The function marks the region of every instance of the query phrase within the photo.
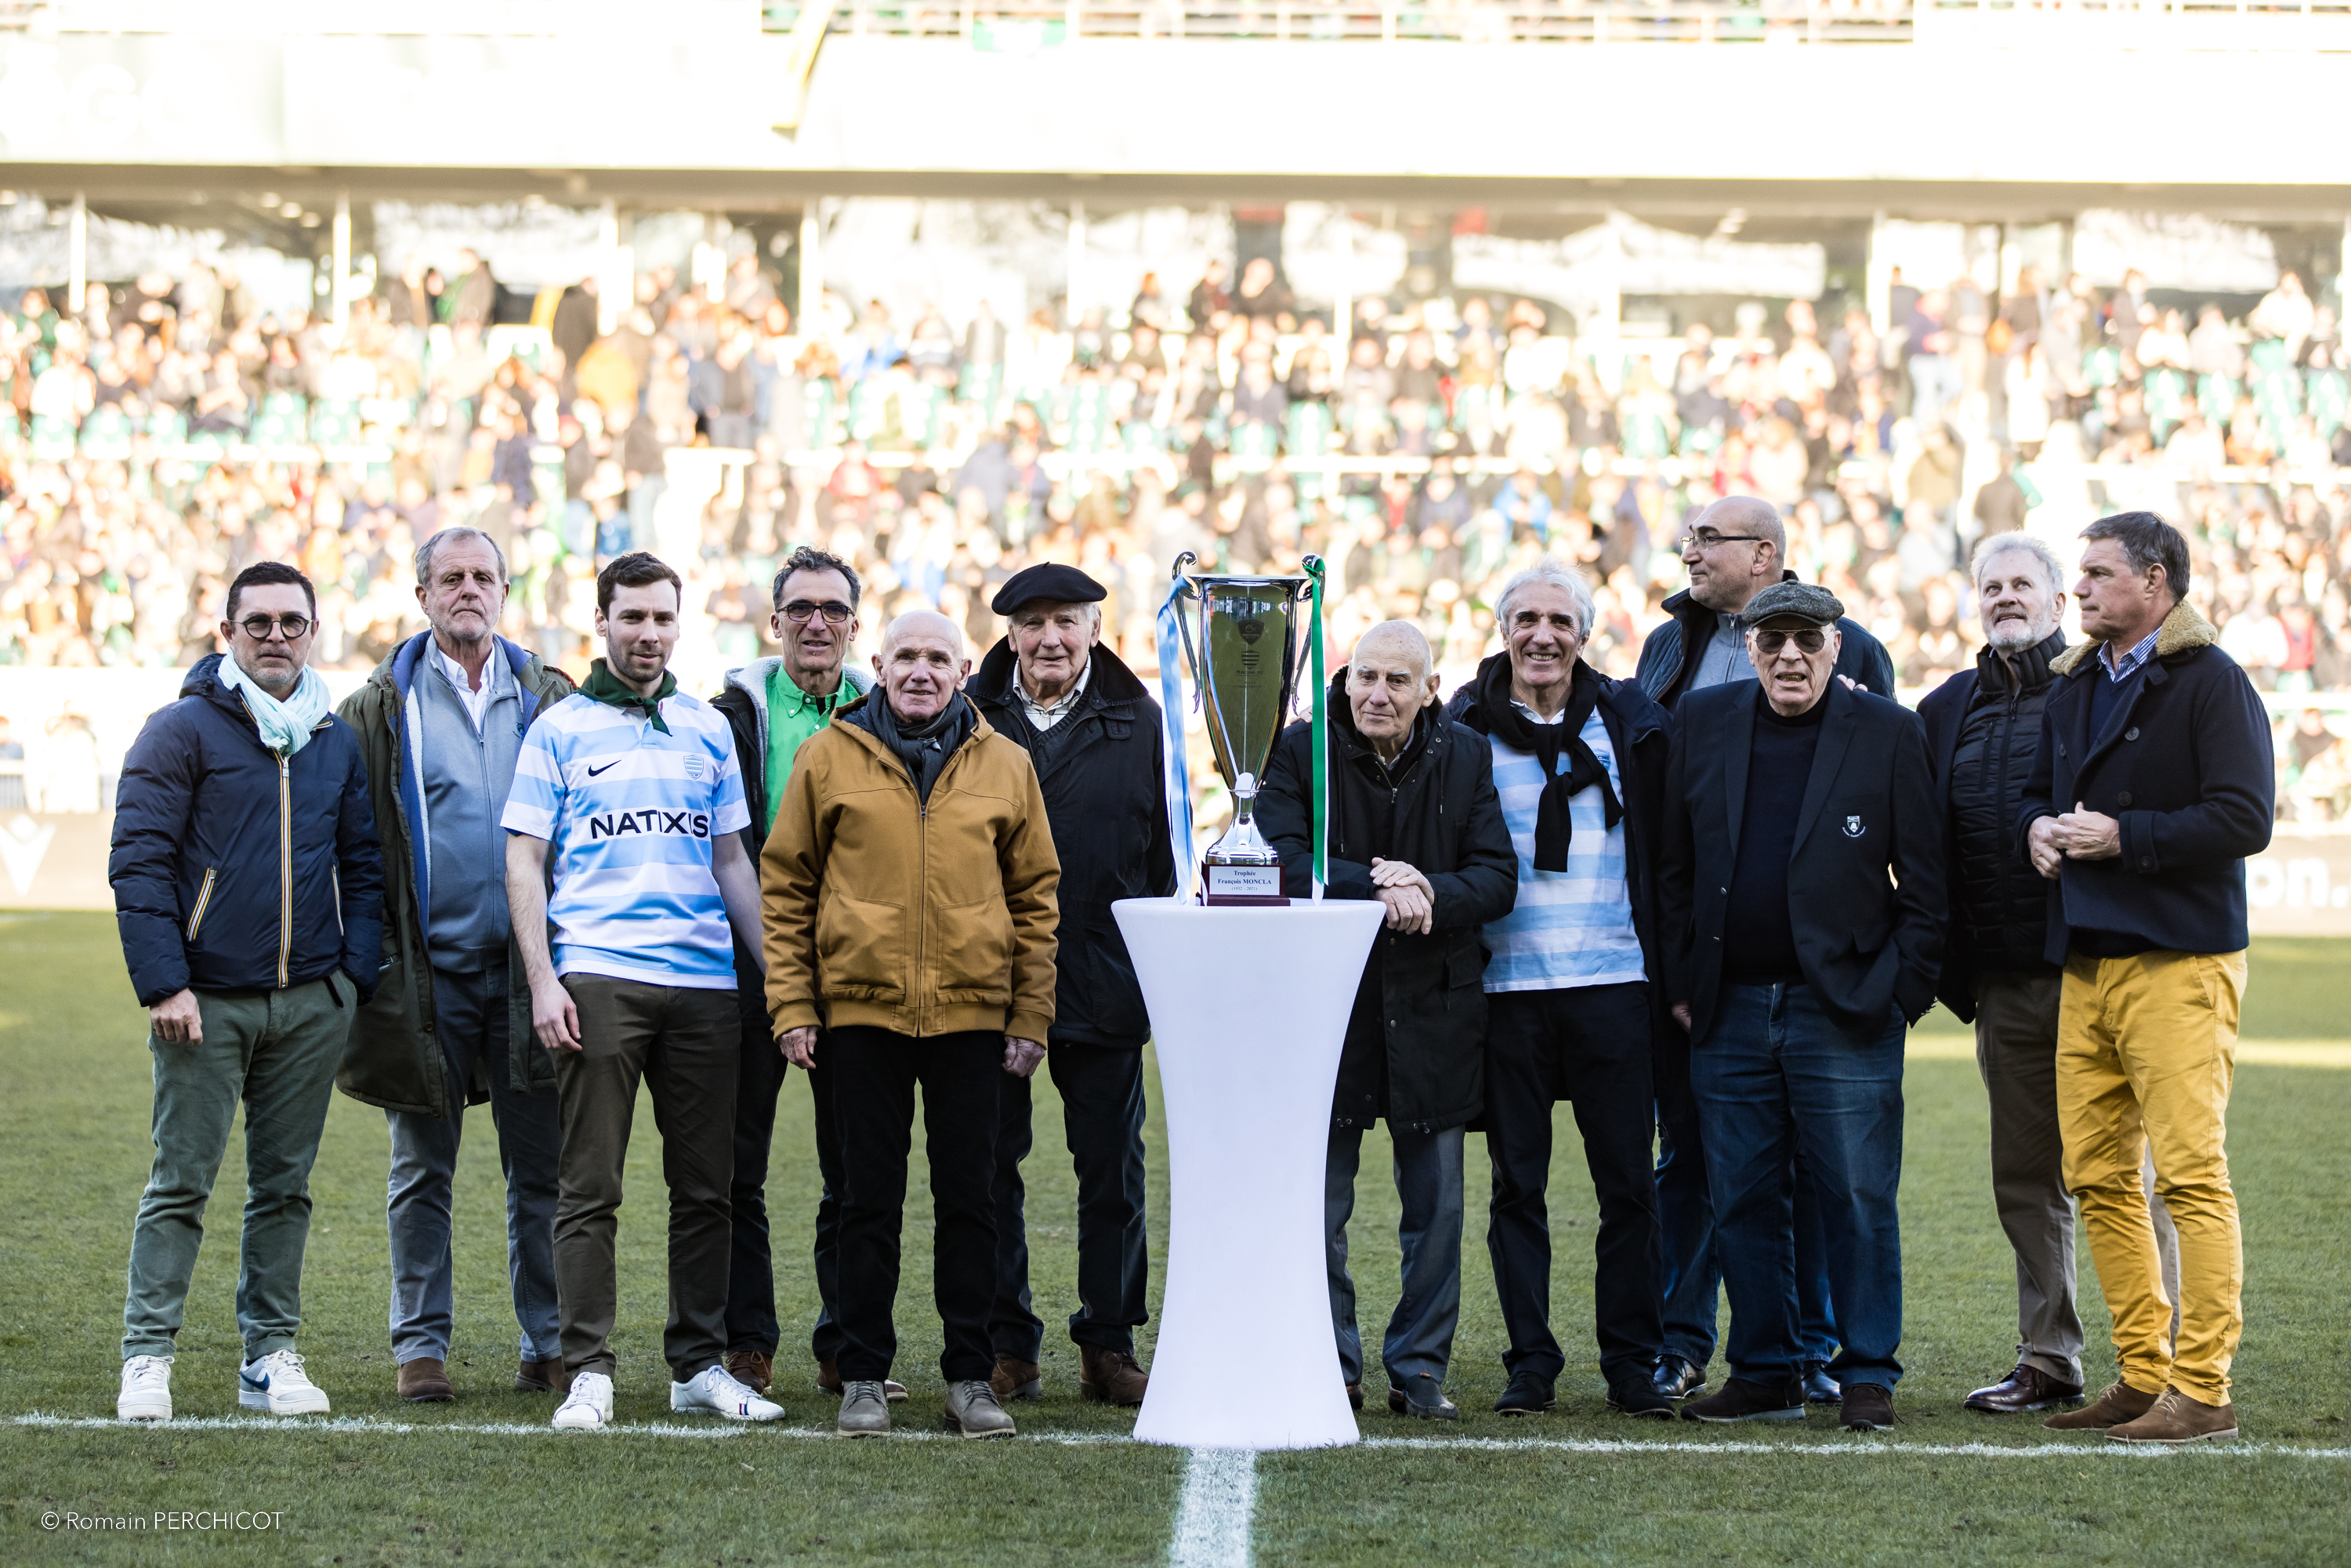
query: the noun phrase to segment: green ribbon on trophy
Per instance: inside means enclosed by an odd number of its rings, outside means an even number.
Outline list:
[[[1310,641],[1312,688],[1311,711],[1312,797],[1312,900],[1322,900],[1327,878],[1328,767],[1327,737],[1327,677],[1325,669],[1324,624],[1325,561],[1318,556],[1309,556],[1301,563],[1312,581]]]

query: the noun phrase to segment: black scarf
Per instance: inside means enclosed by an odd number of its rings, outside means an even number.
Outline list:
[[[1979,653],[1976,662],[1979,677],[1976,703],[2005,698],[2012,687],[2026,692],[2038,690],[2051,680],[2049,663],[2067,646],[2062,627],[2037,644],[2004,657],[1988,643]],[[2009,665],[2012,659],[2015,668],[2012,681]]]
[[[956,692],[940,713],[918,725],[902,727],[878,685],[857,710],[866,719],[865,725],[905,766],[925,804],[949,759],[969,736],[977,716],[962,692]]]
[[[1569,800],[1594,784],[1603,791],[1605,826],[1613,830],[1623,817],[1623,808],[1604,765],[1580,734],[1604,691],[1603,679],[1579,659],[1573,667],[1571,692],[1562,724],[1535,723],[1510,697],[1511,669],[1508,653],[1496,653],[1481,663],[1474,681],[1473,711],[1478,727],[1504,744],[1538,758],[1546,781],[1538,803],[1533,864],[1538,871],[1565,872],[1572,831]],[[1565,774],[1558,771],[1558,760],[1563,747],[1571,764]]]

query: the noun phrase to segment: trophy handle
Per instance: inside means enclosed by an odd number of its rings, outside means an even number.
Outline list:
[[[1195,710],[1201,711],[1203,704],[1202,682],[1200,677],[1201,661],[1192,643],[1189,619],[1179,610],[1175,616],[1186,660],[1193,673],[1195,685]],[[1186,549],[1177,557],[1170,575],[1174,580],[1184,584],[1182,591],[1196,601],[1198,595],[1189,583],[1185,569],[1188,565],[1197,565],[1196,554]]]

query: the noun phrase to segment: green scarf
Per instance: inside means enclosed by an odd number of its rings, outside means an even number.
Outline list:
[[[655,693],[649,698],[611,674],[605,661],[601,658],[592,661],[588,679],[580,688],[581,694],[598,702],[623,709],[639,709],[644,712],[654,729],[665,734],[671,733],[660,712],[659,704],[674,694],[678,687],[674,674],[665,671]]]

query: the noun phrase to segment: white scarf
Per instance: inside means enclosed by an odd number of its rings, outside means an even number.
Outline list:
[[[275,754],[288,759],[300,750],[330,711],[330,695],[324,680],[315,670],[304,665],[293,693],[282,702],[266,692],[236,661],[233,654],[223,658],[216,675],[225,685],[240,692],[257,727],[264,746]]]

